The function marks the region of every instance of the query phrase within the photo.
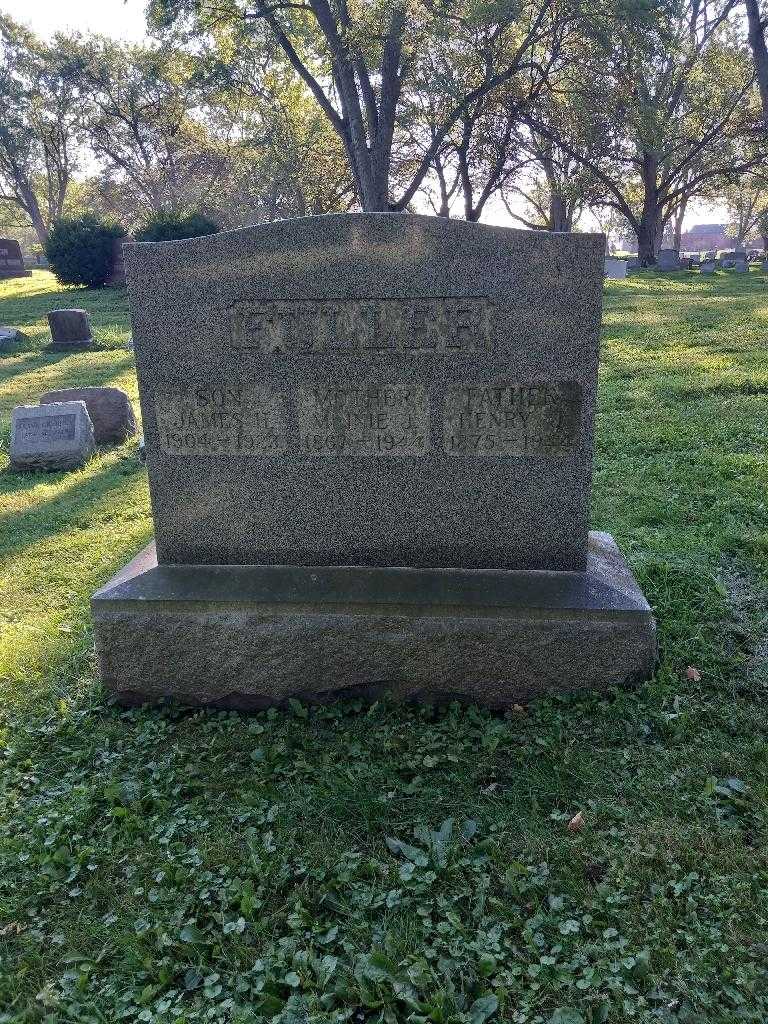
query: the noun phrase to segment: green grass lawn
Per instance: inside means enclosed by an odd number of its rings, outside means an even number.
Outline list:
[[[146,478],[133,441],[103,450],[80,472],[25,476],[10,472],[6,455],[11,408],[56,387],[110,383],[137,397],[125,299],[121,292],[61,291],[47,273],[0,285],[0,323],[21,327],[28,339],[0,357],[0,730],[0,1022],[313,1022],[588,1024],[635,1021],[717,1024],[768,1020],[768,621],[768,455],[768,274],[641,274],[607,283],[592,525],[613,532],[658,614],[662,658],[656,677],[638,691],[547,700],[505,715],[454,706],[439,710],[353,703],[243,715],[118,709],[106,701],[95,679],[87,598],[151,536]],[[70,355],[44,352],[48,308],[79,305],[90,310],[100,351]],[[567,823],[580,810],[584,826],[571,832]]]

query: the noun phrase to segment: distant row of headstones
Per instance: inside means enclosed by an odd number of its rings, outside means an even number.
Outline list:
[[[718,269],[730,269],[742,273],[748,273],[749,263],[746,252],[741,249],[723,253],[720,257],[713,259],[701,259],[697,257],[682,257],[676,249],[661,249],[654,269],[664,272],[686,270],[698,268],[699,272],[706,275],[714,273]],[[605,257],[605,277],[611,279],[624,279],[629,271],[641,269],[639,257],[631,257],[627,259],[621,259],[614,257]],[[768,269],[768,260],[763,260],[762,265],[763,269]]]

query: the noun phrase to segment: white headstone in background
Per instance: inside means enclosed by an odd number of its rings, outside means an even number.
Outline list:
[[[627,261],[613,257],[606,257],[604,273],[606,278],[611,279],[625,279],[627,274]]]

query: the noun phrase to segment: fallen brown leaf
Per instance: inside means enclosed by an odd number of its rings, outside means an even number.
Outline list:
[[[569,831],[577,831],[581,829],[584,823],[583,813],[580,811],[572,817],[568,823],[567,827]]]
[[[685,672],[686,678],[691,681],[697,682],[701,682],[701,674],[699,670],[693,666],[688,666]]]

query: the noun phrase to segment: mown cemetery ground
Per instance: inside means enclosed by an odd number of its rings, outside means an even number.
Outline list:
[[[612,531],[659,616],[661,661],[657,675],[638,691],[548,700],[501,715],[469,708],[403,708],[384,702],[240,714],[118,709],[105,700],[95,681],[87,598],[151,537],[146,479],[135,440],[103,450],[81,471],[38,476],[8,471],[7,446],[11,408],[54,388],[107,384],[137,395],[125,297],[121,291],[60,291],[46,272],[0,285],[0,323],[20,327],[27,338],[0,357],[0,563],[0,1022],[224,1021],[481,1023],[488,1020],[551,1024],[764,1021],[768,1015],[768,807],[768,509],[768,274],[639,274],[607,284],[592,526]],[[100,350],[70,355],[45,351],[48,309],[83,305],[90,313]]]

